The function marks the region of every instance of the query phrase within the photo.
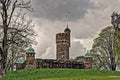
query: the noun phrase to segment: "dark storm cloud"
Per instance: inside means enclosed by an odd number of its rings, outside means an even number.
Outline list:
[[[33,15],[32,16],[36,17],[40,17],[45,18],[51,20],[64,20],[66,16],[67,15],[70,21],[71,20],[75,20],[79,19],[83,17],[87,10],[87,9],[92,7],[92,2],[91,4],[90,0],[32,0],[32,4],[34,8],[34,12],[35,11]]]

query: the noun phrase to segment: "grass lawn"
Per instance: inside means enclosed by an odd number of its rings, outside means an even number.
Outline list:
[[[110,71],[105,71],[93,70],[89,70],[73,69],[26,69],[22,70],[18,70],[13,72],[9,71],[5,77],[0,80],[120,80],[120,72]]]

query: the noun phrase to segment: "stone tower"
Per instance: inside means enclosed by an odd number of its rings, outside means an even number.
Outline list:
[[[35,57],[35,52],[33,48],[31,46],[26,52],[26,61],[25,68],[36,68]]]
[[[68,24],[67,27],[64,31],[64,33],[60,33],[56,34],[56,59],[59,60],[63,60],[64,61],[69,60],[69,55],[70,41],[70,32],[71,32],[69,28],[68,29]]]
[[[85,69],[92,69],[92,64],[93,58],[92,60],[92,55],[88,50],[87,53],[86,52],[84,61],[85,67]]]

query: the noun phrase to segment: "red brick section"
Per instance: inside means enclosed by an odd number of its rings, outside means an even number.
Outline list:
[[[87,57],[89,58],[85,58],[84,65],[85,63],[85,69],[92,69],[92,58],[90,57],[91,58]]]
[[[36,68],[35,56],[34,52],[33,54],[31,53],[27,53],[26,56],[27,54],[26,59],[26,64],[25,68]]]
[[[0,71],[0,78],[4,77],[5,75],[5,70],[1,70],[3,71]]]
[[[63,60],[64,61],[69,60],[69,55],[70,41],[70,31],[66,31],[68,32],[60,33],[56,34],[56,59],[59,60]]]

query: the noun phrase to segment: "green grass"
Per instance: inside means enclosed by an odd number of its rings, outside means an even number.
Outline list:
[[[11,71],[7,73],[7,75],[3,78],[0,80],[120,80],[120,72],[110,71],[106,71],[92,70],[88,70],[72,69],[26,69],[24,70],[19,70],[12,72]]]

